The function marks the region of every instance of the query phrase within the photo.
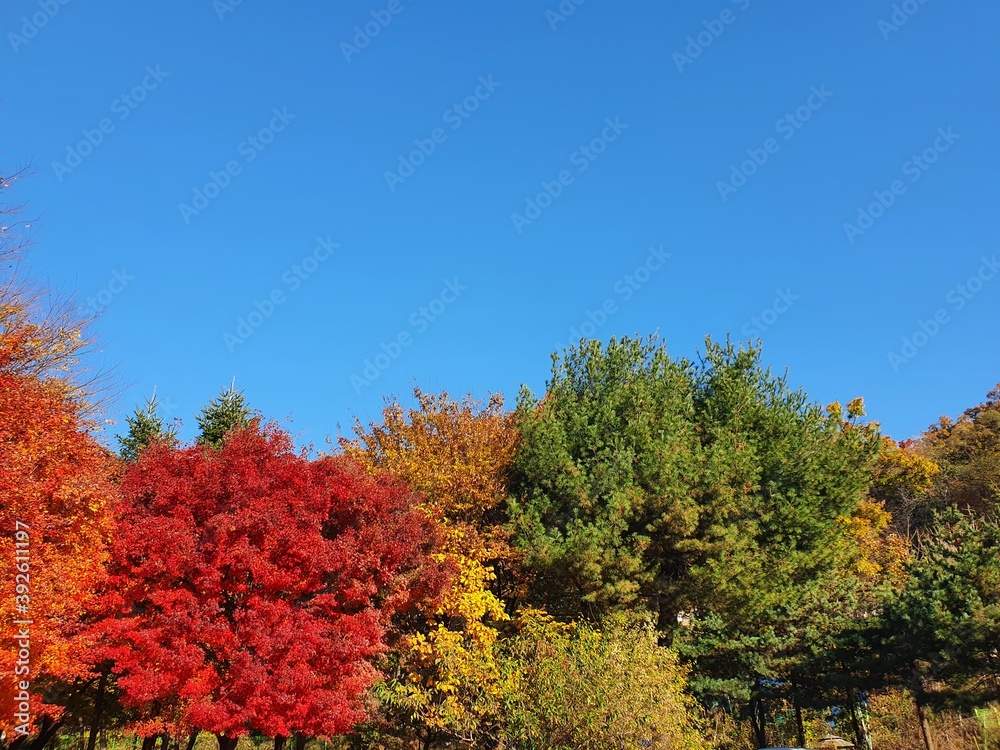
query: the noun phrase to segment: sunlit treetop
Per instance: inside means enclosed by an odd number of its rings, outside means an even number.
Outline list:
[[[153,442],[157,440],[173,441],[176,437],[177,429],[175,425],[165,425],[162,418],[158,413],[160,402],[157,398],[154,391],[153,395],[147,399],[142,407],[137,406],[133,414],[125,418],[129,429],[125,436],[117,436],[120,446],[120,454],[123,460],[128,461],[136,460],[140,452]]]
[[[253,418],[253,413],[247,404],[243,393],[235,388],[235,378],[233,383],[205,406],[197,418],[200,433],[198,439],[198,444],[217,448],[221,447],[229,433],[247,427]]]

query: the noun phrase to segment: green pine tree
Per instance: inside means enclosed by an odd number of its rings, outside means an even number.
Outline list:
[[[925,697],[935,706],[981,706],[1000,698],[1000,658],[996,649],[1000,640],[1000,521],[994,516],[976,517],[951,507],[937,515],[935,527],[918,542],[916,556],[909,567],[910,576],[903,588],[889,591],[882,616],[882,651],[892,656],[884,671],[904,676],[901,684],[908,687],[912,684],[933,686]]]
[[[230,432],[250,426],[252,413],[242,392],[235,389],[235,378],[230,387],[224,390],[203,409],[197,420],[200,430],[198,444],[214,447],[221,447]]]
[[[862,404],[853,401],[846,416],[824,410],[764,367],[759,349],[709,342],[699,362],[671,358],[658,340],[624,338],[607,344],[586,340],[556,359],[543,399],[523,393],[518,412],[521,441],[512,472],[509,530],[531,576],[531,596],[555,615],[566,620],[594,619],[619,610],[649,609],[667,638],[673,635],[694,667],[691,691],[711,703],[759,705],[757,733],[763,737],[771,693],[794,689],[811,649],[822,646],[824,626],[849,617],[855,586],[851,575],[855,546],[844,522],[865,498],[880,442],[876,428],[857,422]]]
[[[126,435],[117,438],[121,446],[120,454],[124,461],[135,461],[141,452],[151,443],[158,440],[173,440],[176,435],[176,428],[172,426],[166,427],[161,416],[157,413],[160,402],[156,397],[155,388],[153,395],[145,401],[144,406],[137,406],[133,415],[126,418],[129,429]]]

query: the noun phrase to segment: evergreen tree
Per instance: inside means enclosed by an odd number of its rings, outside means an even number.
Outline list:
[[[911,575],[903,588],[890,591],[881,620],[883,637],[882,652],[890,656],[886,672],[902,675],[904,686],[911,682],[934,687],[927,689],[929,703],[940,705],[981,705],[1000,697],[1000,654],[997,649],[1000,638],[1000,524],[995,517],[974,517],[952,508],[940,514],[937,525],[922,541],[909,570]]]
[[[701,363],[671,359],[660,342],[624,338],[606,346],[591,340],[557,358],[543,400],[523,393],[518,413],[522,439],[515,460],[509,513],[515,544],[522,550],[536,582],[535,599],[562,617],[596,616],[642,604],[658,615],[661,629],[676,628],[679,614],[740,612],[742,618],[799,605],[804,589],[851,562],[844,521],[865,497],[880,442],[873,428],[857,424],[861,401],[851,402],[846,417],[837,410],[829,414],[761,366],[760,350],[711,343]]]
[[[176,435],[176,426],[165,426],[162,417],[157,413],[160,402],[156,397],[155,388],[153,395],[145,400],[145,405],[141,407],[137,406],[133,415],[125,417],[129,428],[127,435],[117,437],[121,446],[120,454],[124,461],[135,461],[141,452],[151,443],[157,440],[173,440]]]
[[[598,341],[585,341],[553,360],[553,372],[543,399],[538,400],[524,390],[517,409],[521,440],[512,473],[512,496],[508,504],[513,544],[523,555],[532,585],[528,600],[563,619],[598,619],[607,613],[644,606],[676,623],[677,587],[684,577],[685,559],[672,553],[678,541],[695,533],[699,498],[691,490],[703,468],[701,450],[691,417],[692,390],[687,363],[673,361],[657,343],[625,338],[611,341],[605,350]]]
[[[200,430],[200,434],[197,441],[200,445],[205,445],[217,448],[221,447],[229,433],[249,426],[252,420],[252,413],[245,400],[243,393],[235,388],[235,378],[230,387],[224,390],[203,409],[197,420]]]
[[[804,661],[856,608],[854,570],[858,546],[846,522],[864,502],[881,441],[875,428],[858,422],[864,411],[860,399],[824,411],[762,365],[760,349],[709,342],[700,362],[669,358],[659,341],[624,339],[607,344],[589,340],[555,358],[552,377],[541,401],[524,394],[518,412],[522,438],[515,460],[509,515],[513,541],[522,553],[532,581],[530,599],[563,618],[592,618],[623,609],[647,608],[695,666],[691,687],[699,697],[731,706],[748,703],[757,713],[758,736],[763,737],[767,702],[797,689]]]
[[[819,657],[815,672],[827,674],[842,694],[891,688],[907,690],[913,697],[924,747],[929,750],[936,748],[927,709],[970,708],[1000,699],[1000,656],[995,645],[1000,642],[1000,524],[995,516],[982,517],[950,507],[936,514],[933,525],[922,532],[906,570],[908,577],[903,585],[885,584],[878,593],[877,612],[838,633],[835,646]]]

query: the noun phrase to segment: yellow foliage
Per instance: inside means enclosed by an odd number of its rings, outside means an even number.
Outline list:
[[[490,561],[504,558],[510,553],[499,524],[490,521],[490,514],[502,502],[517,440],[512,416],[503,411],[503,398],[494,395],[485,407],[468,397],[457,402],[445,394],[431,395],[415,390],[418,408],[406,410],[396,402],[385,407],[382,424],[355,425],[356,441],[341,440],[341,449],[371,472],[386,472],[402,480],[422,496],[421,505],[438,524],[442,541],[435,561],[448,564],[455,572],[451,585],[438,602],[428,605],[417,627],[402,636],[398,656],[399,679],[385,681],[378,690],[382,703],[403,713],[410,722],[424,729],[466,738],[494,717],[502,694],[501,673],[496,654],[497,623],[509,619],[502,601],[489,589],[496,577]]]
[[[890,438],[883,437],[873,479],[870,498],[862,502],[849,518],[843,519],[857,550],[855,571],[863,579],[871,583],[886,579],[899,583],[905,578],[904,567],[910,555],[908,541],[892,527],[893,515],[885,508],[887,501],[894,507],[921,497],[931,491],[940,469],[937,464],[919,453],[906,443],[898,444]]]
[[[847,411],[848,417],[854,419],[865,415],[864,405],[864,401],[862,397],[856,397],[849,402],[847,406]]]
[[[686,692],[687,671],[675,652],[658,644],[658,634],[649,622],[623,616],[608,617],[599,626],[558,622],[542,610],[524,609],[517,613],[518,635],[504,644],[501,662],[505,677],[501,733],[506,747],[539,747],[596,750],[619,748],[626,750],[704,750],[705,744],[700,736],[695,702]]]
[[[503,398],[495,394],[484,408],[469,396],[460,401],[452,400],[447,393],[429,395],[416,388],[415,395],[420,408],[406,410],[396,402],[383,409],[383,424],[372,424],[366,429],[359,423],[355,425],[356,441],[341,440],[344,452],[367,467],[388,472],[402,479],[414,490],[424,494],[427,505],[453,521],[477,525],[482,523],[483,515],[496,506],[504,495],[507,474],[517,442],[512,415],[503,412]]]
[[[935,462],[917,452],[906,444],[899,445],[889,438],[883,438],[881,451],[876,469],[874,489],[880,496],[898,499],[907,499],[919,497],[928,493],[932,489],[934,481],[941,470]]]
[[[71,303],[54,302],[37,290],[18,287],[16,282],[4,282],[0,279],[0,369],[8,374],[32,375],[42,378],[65,378],[78,369],[81,353],[89,347],[82,330],[86,322]]]
[[[909,557],[909,548],[906,540],[889,530],[893,515],[884,509],[884,503],[866,499],[860,503],[850,517],[844,519],[848,529],[848,533],[855,543],[858,554],[855,564],[855,571],[861,578],[870,582],[887,578],[893,581],[901,581],[904,577],[904,566]]]

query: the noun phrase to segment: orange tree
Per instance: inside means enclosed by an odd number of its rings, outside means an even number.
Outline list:
[[[57,728],[61,711],[57,705],[93,680],[86,667],[88,644],[81,634],[88,613],[92,613],[95,601],[92,593],[102,578],[109,534],[109,516],[116,494],[111,478],[116,460],[97,443],[77,391],[68,379],[75,367],[74,357],[85,344],[79,327],[66,324],[69,318],[59,314],[52,316],[38,307],[39,295],[8,275],[0,291],[0,565],[0,728],[13,745],[24,744],[33,734],[35,746],[41,746]]]
[[[444,541],[438,559],[454,571],[452,585],[439,600],[425,602],[419,617],[401,624],[391,678],[378,685],[377,693],[388,713],[428,746],[443,738],[474,740],[494,720],[500,692],[500,672],[496,659],[497,623],[508,619],[503,603],[492,589],[496,576],[493,567],[509,563],[509,547],[499,521],[507,483],[507,475],[517,441],[511,415],[504,411],[502,398],[494,395],[485,406],[470,397],[455,401],[445,393],[433,396],[416,389],[416,408],[405,409],[395,401],[384,408],[381,424],[355,425],[356,440],[341,440],[342,450],[374,473],[386,472],[399,478],[422,495],[421,508],[437,523]]]

